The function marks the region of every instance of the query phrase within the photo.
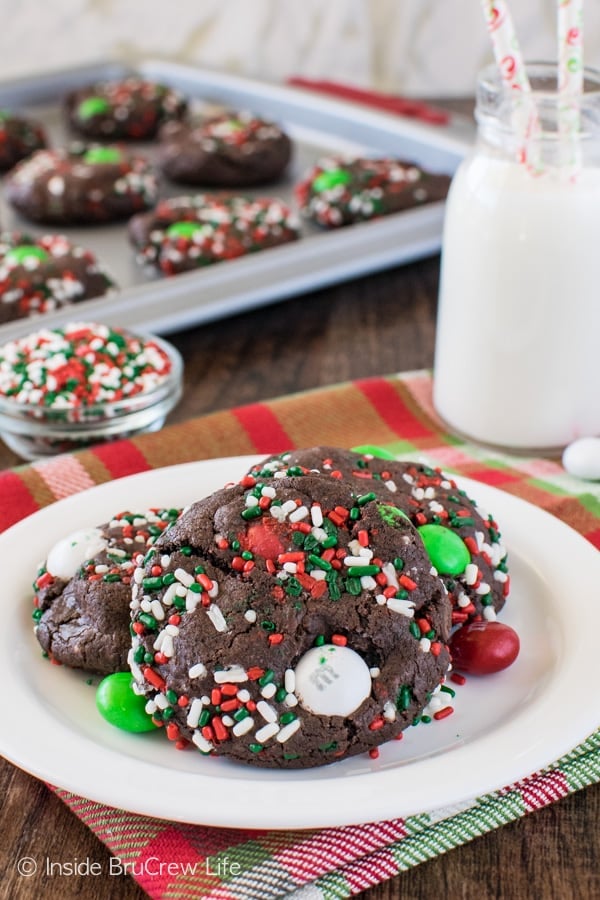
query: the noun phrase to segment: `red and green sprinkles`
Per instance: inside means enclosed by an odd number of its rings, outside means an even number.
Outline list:
[[[152,391],[169,377],[172,367],[171,359],[157,343],[102,324],[72,323],[62,328],[44,329],[8,343],[0,348],[0,397],[9,398],[19,404],[51,410],[79,410],[129,398]]]

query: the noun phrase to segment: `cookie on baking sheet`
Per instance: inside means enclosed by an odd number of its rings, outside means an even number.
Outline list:
[[[141,140],[154,137],[160,126],[169,120],[181,118],[187,112],[187,101],[179,91],[165,85],[137,77],[131,77],[120,80],[99,82],[71,92],[65,99],[66,114],[71,127],[81,135],[98,140]]]
[[[54,661],[73,667],[104,674],[127,670],[127,658],[131,642],[129,629],[130,621],[131,579],[134,569],[147,550],[178,517],[180,510],[156,508],[141,513],[121,512],[109,522],[98,527],[75,532],[58,541],[39,570],[33,585],[35,634],[40,645]]]
[[[228,187],[236,187],[265,184],[276,180],[282,175],[291,158],[292,146],[290,138],[278,125],[247,112],[234,112],[218,115],[201,121],[168,123],[160,129],[158,161],[163,173],[172,181],[185,184]]]
[[[126,218],[149,207],[155,202],[157,194],[157,179],[151,166],[144,157],[129,152],[118,146],[83,145],[77,144],[66,149],[38,151],[15,167],[7,177],[5,187],[6,199],[25,217],[35,222],[64,225],[99,223]]]
[[[0,171],[7,171],[17,163],[37,150],[44,148],[47,144],[47,138],[44,130],[41,125],[27,118],[13,114],[5,110],[0,110]]]
[[[444,199],[449,189],[450,178],[445,175],[428,173],[413,163],[390,158],[380,159],[357,158],[348,160],[343,158],[329,157],[320,160],[295,187],[295,195],[303,215],[320,226],[332,228],[372,219]]]
[[[300,237],[297,218],[287,205],[277,198],[252,198],[211,195],[195,195],[162,200],[153,211],[134,216],[129,222],[129,233],[140,263],[154,267],[168,276],[286,243]]]
[[[508,573],[507,553],[497,524],[491,515],[481,509],[452,478],[441,471],[418,462],[385,459],[373,455],[329,446],[324,446],[290,451],[269,457],[251,467],[249,475],[258,479],[282,478],[303,475],[313,477],[318,474],[349,485],[355,493],[364,496],[372,495],[384,502],[393,504],[403,511],[417,528],[430,554],[431,560],[445,583],[452,605],[452,620],[455,625],[483,619],[494,620],[498,611],[502,609],[509,592],[510,580]]]
[[[17,319],[49,312],[70,304],[104,295],[115,287],[114,282],[102,268],[93,253],[73,243],[63,235],[46,235],[39,237],[20,232],[0,233],[0,324]]]
[[[449,665],[450,604],[444,586],[435,574],[418,534],[406,517],[389,503],[355,497],[348,485],[325,477],[296,477],[263,480],[249,477],[192,505],[158,542],[134,577],[131,668],[139,690],[148,695],[146,710],[165,726],[167,737],[179,744],[190,740],[199,750],[258,766],[300,768],[321,765],[374,748],[395,737],[419,715],[441,683]]]

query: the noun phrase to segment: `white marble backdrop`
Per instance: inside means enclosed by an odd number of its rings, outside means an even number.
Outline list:
[[[491,59],[490,44],[485,30],[479,0],[169,0],[0,0],[0,79],[115,56],[133,61],[152,55],[275,81],[292,74],[334,79],[412,95],[469,94],[473,89],[477,70]],[[513,13],[524,54],[530,59],[548,59],[556,57],[554,30],[556,0],[512,0]],[[586,63],[600,66],[600,1],[588,0],[586,11]]]

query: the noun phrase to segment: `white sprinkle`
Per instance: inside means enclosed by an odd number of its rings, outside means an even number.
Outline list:
[[[408,618],[414,618],[415,603],[410,600],[392,597],[387,599],[386,601],[388,608],[392,611],[400,614]]]
[[[241,701],[239,702],[246,703],[249,699],[250,701],[250,694],[246,689],[242,689],[237,692],[236,697]]]
[[[377,583],[373,577],[369,575],[365,575],[360,577],[361,588],[364,590],[373,590],[377,588]]]
[[[289,515],[289,522],[296,523],[303,520],[309,515],[309,511],[306,506],[302,505]]]
[[[235,721],[231,716],[227,715],[223,715],[222,718],[222,722],[225,726],[230,727],[234,725]]]
[[[327,574],[324,570],[320,569],[312,569],[309,574],[312,578],[318,581],[326,580],[326,574]]]
[[[419,641],[420,649],[424,654],[430,652],[431,646],[431,640],[423,636]]]
[[[375,679],[379,677],[381,673],[381,671],[379,667],[373,667],[368,670],[372,679]]]
[[[277,713],[273,707],[264,700],[262,700],[257,703],[257,710],[265,720],[266,722],[270,723],[277,722]]]
[[[177,636],[179,634],[179,630],[178,626],[171,624],[167,624],[165,628],[165,632],[173,637]]]
[[[284,702],[286,706],[291,708],[298,705],[298,699],[294,693],[288,693],[285,698]]]
[[[292,692],[293,693],[295,689],[295,671],[292,669],[286,669],[284,676],[284,684],[285,688],[288,693]]]
[[[186,597],[187,593],[187,588],[182,584],[177,584],[176,587],[176,595],[179,597]]]
[[[174,648],[173,637],[165,632],[163,632],[164,638],[161,647],[161,651],[163,655],[169,658],[173,657],[174,653]]]
[[[255,733],[256,740],[260,743],[264,743],[274,736],[280,731],[280,726],[275,722],[266,724]]]
[[[327,532],[322,528],[317,526],[312,528],[311,531],[312,536],[320,543],[323,543],[327,538]]]
[[[204,738],[200,731],[195,730],[192,736],[192,741],[198,748],[198,749],[204,753],[209,753],[214,749],[214,745],[209,741]]]
[[[461,592],[458,597],[457,603],[460,608],[464,608],[470,605],[471,601],[467,594],[463,592]]]
[[[402,476],[403,480],[405,480],[408,484],[412,484],[414,482],[414,478],[409,474],[407,473],[403,473]]]
[[[384,605],[388,602],[386,597],[382,594],[378,594],[375,598],[378,605]]]
[[[494,579],[499,582],[501,583],[505,583],[508,579],[508,574],[500,570],[496,570],[494,573]]]
[[[201,595],[197,593],[190,591],[186,591],[186,612],[193,612],[200,601]]]
[[[296,503],[292,500],[288,500],[281,505],[281,510],[285,518],[286,517],[295,510],[297,509]]]
[[[394,587],[399,588],[399,584],[395,567],[391,562],[383,563],[382,572],[386,577],[388,584]]]
[[[165,569],[169,566],[170,562],[170,556],[165,554],[161,556],[161,558],[160,563],[162,568]]]
[[[166,636],[165,632],[161,631],[157,636],[153,644],[153,649],[160,651],[164,640]]]
[[[282,507],[277,505],[272,505],[269,510],[271,515],[275,519],[280,522],[285,519],[285,514],[282,510]]]
[[[297,571],[297,564],[294,562],[286,562],[283,566],[284,571],[288,572],[290,574],[295,574]]]
[[[217,684],[230,683],[228,682],[237,683],[248,681],[247,671],[241,666],[235,665],[221,670],[215,671],[214,675],[214,679]]]
[[[483,608],[483,617],[488,621],[496,621],[497,616],[494,607],[490,605]]]
[[[392,702],[388,700],[384,705],[383,710],[383,716],[386,721],[393,722],[396,718],[396,710],[395,706]]]
[[[151,602],[147,596],[144,596],[140,604],[141,609],[148,614],[151,610]]]
[[[157,707],[162,710],[169,708],[170,704],[165,695],[159,692],[154,698]]]
[[[252,623],[256,622],[257,616],[256,612],[253,610],[249,609],[244,613],[244,617],[247,622]]]
[[[177,594],[177,589],[178,585],[174,583],[169,585],[162,598],[162,602],[164,606],[168,606],[172,605],[174,599]]]
[[[273,499],[276,497],[276,491],[274,487],[270,486],[264,486],[261,491],[261,496],[264,496]]]
[[[476,588],[476,593],[483,596],[484,595],[489,594],[491,590],[490,585],[484,582],[480,582],[482,583]]]
[[[245,499],[245,506],[249,508],[258,506],[259,500],[257,497],[252,494],[248,494]]]
[[[103,564],[99,564],[95,566],[95,573],[98,574],[104,574],[109,571],[109,567]]]
[[[349,567],[352,566],[360,566],[365,564],[363,558],[359,556],[346,556],[343,561],[345,566]]]
[[[254,726],[254,721],[252,717],[248,716],[236,723],[232,729],[232,733],[237,737],[242,736],[251,731]]]
[[[194,729],[197,727],[199,719],[203,706],[202,699],[195,697],[192,702],[187,716],[186,723],[190,728]]]
[[[321,506],[317,504],[313,504],[311,507],[311,519],[312,523],[316,528],[320,528],[323,523],[323,518]]]
[[[148,700],[148,701],[145,705],[144,709],[147,714],[151,715],[155,712],[157,708],[156,703],[152,700]]]
[[[224,632],[228,630],[226,621],[219,607],[215,604],[211,604],[207,610],[207,615],[218,632]]]
[[[443,512],[444,508],[442,504],[435,500],[434,500],[429,503],[429,508],[431,512],[435,514],[439,514]]]
[[[183,585],[188,588],[195,580],[193,576],[181,568],[177,568],[174,573],[175,578]]]
[[[285,743],[300,727],[300,719],[296,719],[286,725],[281,729],[277,735],[277,741],[281,743]],[[258,732],[257,735],[258,738]]]
[[[385,487],[391,492],[394,493],[397,491],[397,487],[396,483],[392,480],[391,479],[384,482]]]
[[[144,569],[139,567],[134,570],[133,579],[135,584],[141,584],[144,577]]]
[[[203,663],[200,662],[195,664],[189,669],[188,674],[191,679],[201,677],[206,674],[207,670]]]
[[[271,699],[276,693],[277,689],[274,683],[270,682],[270,683],[264,686],[261,690],[261,695],[266,699]]]
[[[467,585],[473,585],[477,581],[478,575],[478,567],[473,563],[469,563],[466,567],[463,576],[464,580]]]
[[[157,620],[162,621],[165,617],[165,613],[163,607],[161,603],[158,599],[151,600],[151,613]]]

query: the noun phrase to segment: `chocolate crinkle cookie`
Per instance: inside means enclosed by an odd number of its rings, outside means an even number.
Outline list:
[[[303,216],[321,226],[331,228],[352,224],[420,206],[424,204],[445,199],[449,188],[450,178],[442,174],[433,174],[412,163],[390,158],[382,159],[357,158],[348,160],[343,158],[329,157],[319,161],[295,187],[295,195]]]
[[[434,572],[418,534],[405,515],[389,503],[356,494],[349,485],[329,478],[293,477],[263,480],[251,476],[192,505],[169,531],[161,537],[134,576],[131,666],[138,691],[148,696],[147,710],[179,747],[188,740],[200,751],[257,766],[300,768],[321,765],[368,750],[398,736],[421,713],[440,686],[449,665],[450,604],[444,586]]]
[[[66,114],[71,127],[82,135],[95,139],[120,140],[124,139],[141,140],[154,137],[159,127],[167,121],[180,118],[187,112],[187,101],[180,92],[166,85],[134,77],[126,79],[96,83],[69,93],[65,100]]]
[[[504,605],[510,587],[507,554],[498,525],[491,514],[482,510],[452,478],[438,469],[414,461],[400,461],[328,446],[291,451],[270,457],[250,468],[250,476],[263,480],[303,475],[321,475],[385,502],[394,504],[408,516],[419,532],[433,564],[445,583],[452,605],[452,621],[455,626],[472,621],[493,620]]]
[[[7,171],[17,163],[37,150],[44,148],[48,144],[45,132],[41,125],[27,118],[15,115],[5,110],[0,110],[0,171]]]
[[[182,184],[234,187],[264,184],[277,180],[285,170],[291,158],[292,144],[286,133],[276,124],[245,112],[223,114],[199,121],[188,122],[171,122],[162,127],[159,133],[160,146],[158,156],[159,164],[164,174],[171,180]]]
[[[35,634],[43,650],[56,662],[104,675],[127,670],[127,657],[131,642],[129,629],[132,573],[148,549],[178,517],[180,510],[156,508],[141,513],[121,512],[109,522],[98,527],[76,531],[54,545],[38,572],[33,585]]]
[[[15,167],[7,177],[5,188],[7,200],[25,217],[35,222],[54,224],[91,224],[123,219],[148,208],[157,200],[157,180],[152,168],[145,158],[128,152],[117,146],[109,146],[72,144],[68,149],[39,151]]]
[[[298,221],[291,209],[278,198],[252,198],[211,195],[194,195],[162,200],[153,211],[134,216],[129,223],[130,238],[137,251],[137,258],[140,263],[157,269],[167,276],[262,250],[295,240],[299,237]]]
[[[101,267],[92,252],[72,243],[64,235],[48,235],[36,237],[20,232],[0,233],[0,324],[30,316],[46,313],[77,302],[106,294],[115,287],[114,282]]]

